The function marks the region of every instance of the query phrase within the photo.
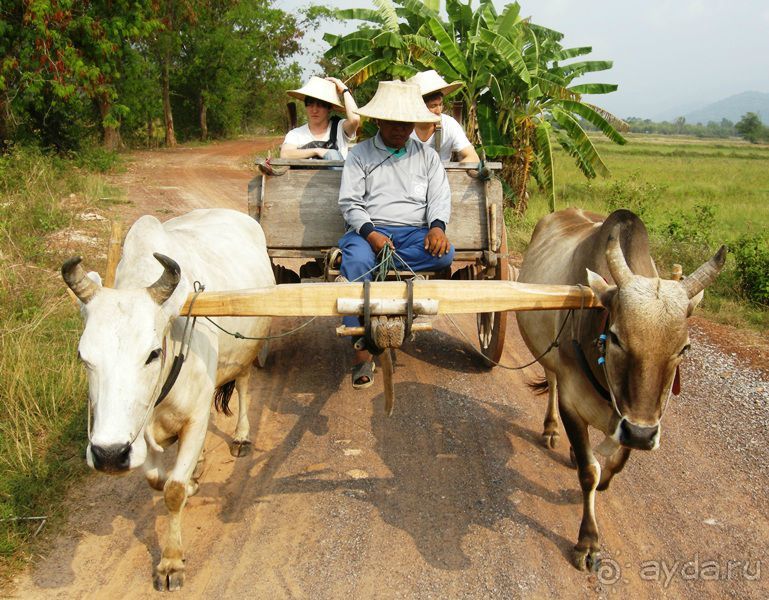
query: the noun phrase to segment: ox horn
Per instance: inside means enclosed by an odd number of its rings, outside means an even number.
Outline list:
[[[620,245],[619,238],[620,227],[619,225],[614,228],[607,241],[606,257],[610,273],[616,285],[620,287],[628,282],[634,276],[626,262]]]
[[[61,273],[65,282],[75,295],[83,304],[87,304],[99,290],[101,286],[87,276],[85,271],[80,264],[83,258],[78,256],[71,258],[64,263],[61,268]]]
[[[689,299],[691,299],[711,284],[715,279],[724,266],[727,252],[726,246],[722,245],[716,254],[710,260],[703,264],[695,271],[692,274],[681,280],[681,284],[684,288]]]
[[[153,256],[164,266],[164,271],[157,281],[147,288],[148,293],[159,306],[167,301],[173,293],[177,286],[180,280],[180,267],[174,260],[160,253],[153,253]]]

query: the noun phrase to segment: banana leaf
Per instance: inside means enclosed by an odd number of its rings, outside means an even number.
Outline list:
[[[502,14],[497,20],[495,26],[495,32],[501,35],[507,36],[508,34],[519,21],[520,23],[520,6],[517,1],[507,5],[506,5]]]
[[[388,31],[397,32],[399,31],[399,21],[398,16],[392,3],[390,0],[373,0],[374,3],[379,9],[383,23]]]
[[[616,91],[618,88],[618,84],[594,83],[589,83],[585,84],[582,84],[569,87],[570,91],[580,94],[604,94]]]
[[[338,20],[356,20],[369,21],[381,24],[385,23],[384,22],[381,15],[378,11],[372,9],[358,8],[354,8],[350,9],[337,9],[334,13]]]
[[[463,79],[467,79],[469,75],[466,62],[455,42],[447,33],[438,19],[432,16],[428,21],[429,26],[445,57],[446,62],[450,64],[453,70],[461,75]]]
[[[551,212],[555,212],[555,186],[554,169],[552,147],[550,134],[551,128],[550,124],[546,121],[540,120],[537,124],[535,131],[538,155],[537,165],[539,173],[539,182],[547,195],[549,207]]]
[[[482,39],[492,47],[502,59],[508,63],[510,69],[522,80],[528,84],[531,82],[529,72],[522,55],[520,49],[515,47],[508,39],[488,29],[482,29],[480,33]]]
[[[550,112],[552,116],[561,127],[565,130],[574,146],[574,150],[577,152],[584,162],[590,165],[594,171],[605,176],[609,176],[609,171],[589,137],[574,117],[567,112],[554,107]]]
[[[623,146],[627,141],[605,118],[586,104],[569,100],[563,100],[559,102],[559,107],[573,114],[578,115],[595,126],[612,141]]]

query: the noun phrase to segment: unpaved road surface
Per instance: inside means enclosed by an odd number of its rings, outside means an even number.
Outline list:
[[[665,415],[661,448],[652,454],[635,452],[625,470],[597,500],[597,510],[606,560],[598,573],[577,572],[567,559],[578,532],[581,504],[575,472],[570,468],[565,433],[556,451],[545,450],[539,440],[545,400],[532,394],[525,384],[540,375],[537,367],[519,371],[482,369],[453,325],[439,317],[435,331],[421,334],[397,354],[395,414],[385,418],[381,382],[355,393],[349,385],[349,342],[333,336],[334,319],[318,319],[297,335],[273,341],[268,365],[253,378],[252,422],[255,452],[236,460],[226,450],[235,419],[215,416],[207,442],[207,465],[200,491],[185,508],[183,529],[187,569],[182,598],[226,598],[764,598],[769,597],[769,520],[767,516],[769,389],[766,348],[757,337],[695,319],[692,326],[693,350],[683,368],[683,391]],[[19,577],[11,594],[21,598],[141,598],[154,596],[150,578],[166,523],[163,497],[149,489],[139,471],[122,477],[91,474],[67,501],[72,512],[67,526],[26,574]],[[147,212],[169,217],[197,206],[226,206],[245,210],[251,158],[275,140],[254,140],[169,151],[137,153],[127,173],[115,177],[131,203],[114,206],[105,216],[122,215],[127,221]],[[530,359],[512,319],[503,362],[514,366]],[[466,336],[475,339],[474,317],[456,319]],[[302,322],[298,319],[275,319],[273,332],[284,331]]]

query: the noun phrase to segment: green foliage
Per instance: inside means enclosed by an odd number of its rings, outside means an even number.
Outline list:
[[[655,122],[649,119],[644,119],[636,117],[631,117],[626,120],[629,127],[629,131],[633,133],[668,135],[682,135],[695,136],[701,138],[725,138],[737,136],[734,123],[724,118],[719,123],[711,121],[704,125],[698,123],[694,124],[677,121],[673,123],[667,121]],[[593,130],[592,126],[587,127]]]
[[[64,151],[76,151],[99,142],[111,150],[126,142],[154,145],[176,112],[184,136],[205,136],[205,125],[212,135],[235,134],[256,123],[280,124],[283,118],[285,86],[297,83],[300,68],[291,58],[300,51],[303,32],[331,16],[327,7],[313,7],[291,14],[275,7],[272,0],[96,0],[81,2],[51,0],[3,0],[0,12],[0,149],[12,142],[34,143]],[[163,97],[169,98],[167,123]]]
[[[41,522],[29,517],[47,516],[44,532],[61,520],[61,498],[73,480],[84,473],[85,412],[86,384],[84,374],[77,360],[77,341],[80,328],[79,317],[65,294],[57,271],[61,260],[50,234],[72,222],[74,206],[70,194],[81,197],[83,204],[95,204],[100,188],[82,167],[87,164],[106,160],[86,156],[71,160],[43,152],[35,147],[13,147],[0,156],[0,255],[4,264],[0,277],[0,519],[7,519],[0,528],[0,569],[5,576],[39,540],[35,535]]]
[[[762,140],[769,140],[769,128],[765,127],[761,121],[760,117],[756,113],[748,112],[735,124],[735,129],[739,135],[752,143],[757,143]]]
[[[745,235],[739,237],[733,245],[731,249],[735,257],[737,273],[741,291],[748,299],[769,308],[769,235],[765,233]]]
[[[625,207],[641,215],[649,231],[652,253],[661,273],[667,275],[674,263],[682,264],[686,274],[711,257],[722,243],[730,248],[725,269],[706,293],[702,308],[711,318],[738,326],[748,326],[766,330],[769,325],[769,310],[766,305],[748,301],[737,270],[735,246],[740,237],[759,236],[769,229],[769,213],[766,209],[769,172],[765,166],[769,160],[769,146],[753,146],[741,141],[705,141],[695,138],[672,138],[632,135],[624,147],[597,138],[595,142],[612,173],[611,179],[584,181],[579,173],[563,168],[572,160],[558,147],[553,153],[557,171],[561,174],[557,182],[558,195],[566,206],[575,206],[605,214],[616,208]],[[509,239],[514,250],[523,251],[537,220],[548,211],[547,196],[538,190],[531,189],[530,209],[524,218],[513,220]]]
[[[628,179],[611,181],[608,188],[604,188],[606,211],[610,212],[622,208],[632,211],[644,220],[654,211],[662,199],[665,191],[664,186],[643,180],[639,173],[634,173]]]
[[[378,11],[345,10],[337,13],[340,18],[367,21],[347,36],[325,36],[331,47],[325,57],[337,60],[350,84],[357,85],[371,78],[405,78],[421,70],[434,69],[449,81],[460,79],[465,85],[456,94],[464,105],[465,127],[469,138],[485,156],[503,160],[506,164],[502,177],[519,211],[525,211],[528,181],[532,174],[549,195],[551,207],[556,205],[552,155],[553,137],[572,157],[587,178],[607,171],[592,141],[584,130],[583,123],[590,123],[615,143],[622,144],[624,139],[617,130],[625,125],[606,111],[582,101],[582,93],[601,94],[616,90],[617,85],[600,83],[573,85],[574,80],[585,74],[605,70],[612,66],[608,61],[566,61],[591,53],[591,47],[565,48],[561,45],[562,34],[535,24],[521,17],[518,2],[507,4],[499,15],[491,0],[480,0],[477,8],[456,0],[445,0],[446,22],[442,18],[438,1],[403,0],[378,0]]]

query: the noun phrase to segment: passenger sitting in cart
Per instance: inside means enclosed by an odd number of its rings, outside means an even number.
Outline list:
[[[313,76],[304,86],[296,90],[288,90],[287,95],[304,101],[308,120],[307,123],[288,132],[281,147],[280,158],[305,159],[342,160],[346,158],[349,145],[355,138],[360,118],[355,112],[357,106],[348,87],[340,80],[333,77],[321,78]],[[344,111],[347,118],[331,115],[331,110]]]
[[[442,161],[450,161],[454,152],[459,162],[467,162],[478,163],[480,159],[475,149],[467,137],[462,126],[451,116],[443,114],[444,98],[464,85],[460,82],[447,83],[436,71],[430,70],[416,74],[405,81],[409,83],[414,83],[418,85],[424,102],[430,112],[439,117],[439,121],[432,123],[417,123],[411,137],[431,147],[439,153]]]
[[[380,252],[388,245],[395,252],[395,266],[400,269],[418,271],[448,269],[453,261],[454,250],[444,231],[451,215],[451,198],[447,175],[438,155],[433,149],[410,138],[415,124],[434,122],[440,119],[428,110],[423,102],[417,85],[398,81],[380,82],[376,93],[369,103],[357,111],[359,115],[376,120],[379,130],[376,136],[353,146],[346,159],[339,193],[339,205],[347,227],[347,232],[338,243],[342,252],[341,275],[348,281],[370,280]],[[355,351],[352,372],[352,386],[357,389],[369,387],[373,382],[374,364],[370,353],[363,346],[363,341],[354,339]],[[358,316],[344,317],[345,326],[359,327]]]

